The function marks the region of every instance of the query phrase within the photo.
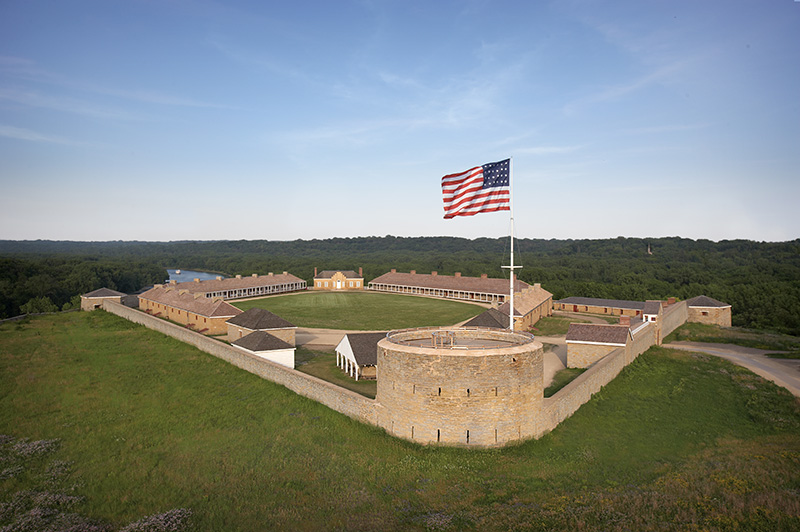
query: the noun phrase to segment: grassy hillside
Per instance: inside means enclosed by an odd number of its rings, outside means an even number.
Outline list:
[[[468,303],[412,296],[360,291],[361,292],[308,292],[232,303],[243,311],[253,307],[264,308],[301,327],[341,329],[344,330],[386,330],[426,326],[451,325],[467,320],[486,310],[480,306]]]
[[[0,326],[0,435],[0,502],[0,526],[21,529],[20,523],[65,511],[117,528],[145,516],[176,510],[191,514],[188,530],[620,530],[800,530],[800,411],[797,400],[782,389],[720,359],[654,348],[647,352],[555,431],[541,439],[499,450],[423,447],[398,440],[160,334],[100,311],[57,315]]]

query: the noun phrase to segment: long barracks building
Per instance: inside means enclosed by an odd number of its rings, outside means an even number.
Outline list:
[[[207,298],[237,299],[306,290],[307,282],[287,272],[278,275],[271,272],[266,275],[259,276],[255,274],[245,277],[238,275],[233,278],[226,278],[218,277],[214,280],[197,280],[180,283],[169,283],[179,290],[186,290],[193,294],[201,294]]]
[[[509,296],[510,281],[506,279],[489,278],[485,273],[480,277],[464,277],[457,271],[454,276],[439,275],[435,270],[429,274],[417,274],[414,269],[409,273],[400,273],[393,269],[388,273],[384,274],[369,282],[367,287],[371,290],[428,296],[489,303],[504,303]],[[530,288],[526,282],[515,280],[515,293]]]

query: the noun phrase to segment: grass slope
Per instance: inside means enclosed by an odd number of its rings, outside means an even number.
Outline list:
[[[796,399],[772,384],[721,359],[655,348],[644,354],[562,425],[541,439],[498,450],[423,447],[398,440],[160,334],[100,311],[51,316],[0,326],[0,432],[17,438],[60,439],[60,448],[51,455],[54,461],[71,463],[74,493],[83,497],[71,511],[118,526],[138,518],[179,508],[191,510],[191,530],[578,530],[796,530],[800,528],[800,408]],[[0,475],[0,499],[7,502],[26,489],[42,489],[44,464],[29,474]],[[8,513],[0,512],[0,527],[10,524]]]
[[[469,303],[412,296],[360,291],[362,292],[309,292],[237,302],[234,305],[243,310],[255,307],[264,308],[301,327],[349,330],[386,330],[427,326],[452,325],[469,319],[484,311],[483,307]]]

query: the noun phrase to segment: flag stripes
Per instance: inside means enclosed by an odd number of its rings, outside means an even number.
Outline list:
[[[509,159],[495,163],[490,163],[470,169],[464,172],[447,175],[442,178],[442,188],[445,214],[443,218],[448,219],[457,216],[469,216],[484,212],[510,211]]]

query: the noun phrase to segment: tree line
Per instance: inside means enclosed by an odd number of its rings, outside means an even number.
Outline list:
[[[70,305],[74,296],[103,286],[129,293],[165,279],[167,267],[212,271],[227,275],[289,271],[311,283],[314,269],[363,269],[366,282],[394,268],[399,271],[438,272],[447,276],[457,272],[470,276],[507,277],[509,238],[401,237],[387,236],[283,241],[90,242],[0,241],[0,312],[4,318],[16,314],[27,303],[45,298],[58,308]],[[684,299],[703,294],[733,305],[733,325],[800,334],[800,240],[777,243],[738,240],[718,242],[677,238],[638,239],[621,237],[614,239],[578,240],[515,239],[515,262],[523,265],[518,278],[529,283],[539,282],[558,299],[573,296],[636,300],[663,299],[672,296]]]

